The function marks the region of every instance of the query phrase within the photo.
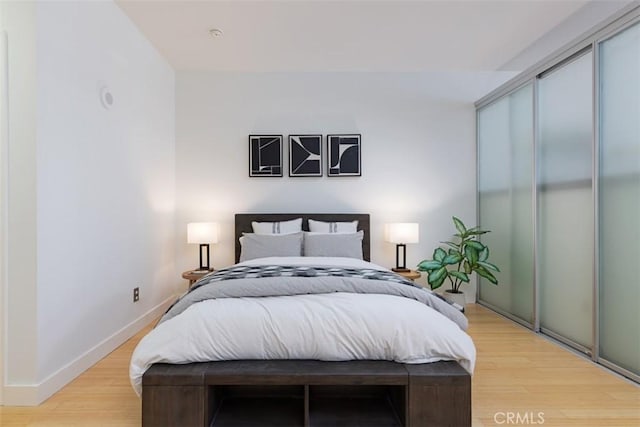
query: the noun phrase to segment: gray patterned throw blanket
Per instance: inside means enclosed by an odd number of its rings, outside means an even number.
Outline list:
[[[414,299],[436,310],[456,323],[461,329],[466,331],[468,324],[466,317],[449,303],[436,294],[392,272],[370,269],[318,266],[248,265],[237,265],[208,274],[201,279],[183,296],[170,307],[159,322],[163,322],[172,318],[183,312],[191,305],[204,300],[220,298],[265,297],[331,293],[336,292],[383,294]]]
[[[191,292],[199,287],[211,283],[225,280],[270,277],[351,277],[376,280],[384,280],[415,287],[422,288],[413,282],[399,275],[389,271],[384,271],[373,269],[364,269],[324,266],[292,266],[270,265],[238,265],[211,273],[200,280],[189,290]]]

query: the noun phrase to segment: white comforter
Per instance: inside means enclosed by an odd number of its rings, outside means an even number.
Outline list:
[[[457,360],[467,371],[472,372],[475,364],[475,348],[470,337],[453,322],[438,312],[415,300],[391,295],[339,293],[325,294],[248,298],[222,298],[203,301],[193,305],[179,315],[160,324],[142,339],[133,353],[130,368],[130,378],[136,393],[140,396],[142,375],[153,363],[183,363],[243,359],[310,359],[333,361],[362,359],[375,360],[391,360],[403,363],[425,363],[443,360]],[[288,265],[305,264],[384,269],[368,262],[350,259],[322,258],[267,258],[249,261],[243,264],[271,264]]]

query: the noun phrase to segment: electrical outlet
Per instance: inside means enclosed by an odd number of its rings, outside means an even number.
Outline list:
[[[133,302],[138,302],[139,300],[139,287],[137,287],[133,289]]]

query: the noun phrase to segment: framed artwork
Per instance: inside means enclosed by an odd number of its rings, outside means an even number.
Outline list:
[[[346,134],[344,135],[327,135],[327,146],[328,170],[327,174],[329,177],[352,176],[361,176],[361,134]]]
[[[289,135],[289,177],[322,177],[322,135]]]
[[[282,151],[283,135],[249,135],[249,177],[283,177],[283,162]]]

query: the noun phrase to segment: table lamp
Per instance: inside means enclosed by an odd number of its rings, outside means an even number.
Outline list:
[[[200,265],[198,270],[210,270],[209,243],[218,243],[218,227],[217,223],[207,222],[198,222],[194,223],[188,223],[187,232],[187,239],[189,244],[200,244],[199,257],[200,255]]]
[[[411,270],[406,268],[406,244],[411,243],[419,243],[419,223],[392,223],[387,225],[387,242],[396,243],[396,267],[391,270],[397,272],[407,272]],[[401,260],[400,254],[402,248],[402,262]]]

